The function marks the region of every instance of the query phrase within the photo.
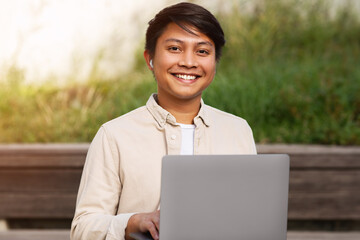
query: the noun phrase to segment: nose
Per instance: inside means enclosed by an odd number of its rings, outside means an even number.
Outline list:
[[[190,68],[194,68],[198,67],[197,57],[196,54],[191,51],[186,51],[181,54],[181,58],[179,62],[179,65],[183,67]]]

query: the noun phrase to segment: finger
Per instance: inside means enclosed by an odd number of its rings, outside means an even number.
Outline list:
[[[152,220],[158,231],[159,233],[160,227],[160,215],[158,210],[155,214],[153,219]]]
[[[159,239],[159,235],[157,229],[156,230],[155,225],[151,224],[151,226],[149,226],[148,231],[149,231],[151,235],[154,240],[158,240]]]
[[[160,228],[159,220],[157,219],[153,219],[153,223],[157,231],[159,232]]]

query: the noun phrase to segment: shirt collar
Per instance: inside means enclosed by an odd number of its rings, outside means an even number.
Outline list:
[[[205,126],[209,127],[211,124],[211,120],[208,114],[208,107],[204,102],[202,98],[201,100],[201,104],[200,109],[197,116],[194,119],[195,126],[196,124],[197,126],[201,119],[201,121]]]
[[[152,115],[162,129],[164,127],[165,123],[169,123],[173,125],[177,125],[176,120],[174,116],[164,109],[159,105],[158,104],[156,100],[157,98],[157,94],[152,94],[146,104],[146,106],[148,110]],[[202,99],[201,100],[201,106],[198,114],[194,119],[194,124],[197,126],[202,123],[208,127],[209,125],[210,127],[210,120],[208,116],[207,110],[208,106],[204,103]]]

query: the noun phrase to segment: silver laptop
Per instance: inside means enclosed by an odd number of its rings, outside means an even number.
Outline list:
[[[263,155],[175,155],[164,156],[162,166],[161,195],[160,226],[160,240],[208,240],[217,239],[237,240],[241,239],[248,240],[286,240],[289,175],[289,156],[282,154],[267,154]],[[151,239],[148,234],[145,238],[137,237],[137,239]]]

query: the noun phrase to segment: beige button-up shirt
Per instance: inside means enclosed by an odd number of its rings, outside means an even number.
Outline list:
[[[75,214],[71,229],[71,239],[81,239],[85,240],[98,239],[124,239],[128,219],[136,212],[152,212],[159,208],[160,200],[161,159],[164,155],[173,154],[180,154],[181,144],[181,127],[176,123],[176,119],[168,112],[158,105],[155,99],[157,95],[152,95],[145,106],[139,108],[104,124],[99,130],[92,142],[89,149],[84,167],[78,194]],[[241,118],[206,105],[202,101],[200,111],[194,119],[195,128],[194,139],[194,154],[256,154],[256,149],[251,129],[245,120]]]

